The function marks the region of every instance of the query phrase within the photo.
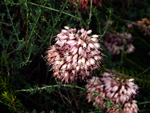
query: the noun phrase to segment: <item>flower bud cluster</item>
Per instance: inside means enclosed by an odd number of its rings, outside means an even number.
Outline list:
[[[107,73],[105,71],[102,75],[102,78],[96,77],[94,77],[90,80],[88,82],[86,86],[87,89],[93,92],[96,92],[102,96],[102,97],[98,96],[95,98],[93,98],[93,93],[89,92],[87,92],[87,96],[88,102],[93,102],[93,104],[98,103],[100,107],[105,108],[104,104],[105,100],[101,97],[109,98],[108,99],[115,104],[119,104],[119,103],[123,104],[123,111],[126,113],[137,113],[138,109],[137,105],[135,100],[132,100],[135,96],[137,93],[138,87],[134,82],[133,83],[134,79],[125,79],[127,80],[121,79],[119,78],[115,75],[111,73]],[[114,106],[110,109],[111,108],[107,108],[107,111],[109,111],[109,113],[114,113],[113,110],[114,111],[115,109],[115,113],[119,113],[121,113],[122,112],[118,109],[116,110],[116,108],[116,106]]]
[[[89,12],[90,5],[90,1],[89,0],[73,0],[73,2],[76,6],[77,4],[76,5],[77,1],[79,1],[78,9],[80,9],[84,12]],[[102,0],[93,0],[92,3],[93,6],[101,6],[101,4]]]
[[[149,20],[146,18],[141,19],[143,20],[137,21],[137,23],[143,25],[141,26],[145,26],[149,28],[150,28],[150,18]],[[150,35],[150,29],[148,29],[139,27],[137,28],[141,29],[142,32],[144,32],[144,35]]]
[[[108,50],[114,54],[120,54],[120,50],[121,52],[124,48],[127,52],[128,53],[130,53],[134,51],[134,46],[132,44],[132,35],[129,33],[126,32],[120,35],[118,34],[111,34],[113,35],[107,34],[105,36],[104,41],[104,45]]]
[[[53,76],[57,79],[64,83],[71,83],[77,80],[77,79],[84,80],[85,80],[90,77],[95,69],[99,69],[100,67],[100,61],[102,61],[103,52],[102,54],[100,51],[100,46],[98,38],[99,37],[98,35],[94,35],[90,36],[92,30],[87,30],[89,31],[82,29],[78,30],[70,28],[66,26],[60,31],[62,32],[57,35],[55,45],[51,46],[49,50],[47,51],[47,55],[45,58],[47,59],[48,63],[48,65],[52,65],[52,69],[54,72]]]

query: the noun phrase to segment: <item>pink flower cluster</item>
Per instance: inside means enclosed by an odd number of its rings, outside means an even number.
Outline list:
[[[90,1],[89,0],[73,0],[74,5],[77,5],[77,8],[80,9],[85,13],[85,12],[89,12],[89,8],[90,8]],[[93,0],[92,3],[93,6],[101,6],[102,0]],[[78,2],[79,2],[79,3]],[[78,3],[78,4],[77,4]]]
[[[98,38],[99,37],[98,35],[94,35],[90,36],[92,30],[88,30],[81,29],[77,31],[75,28],[73,29],[66,26],[62,29],[60,34],[57,35],[55,45],[51,46],[49,50],[47,51],[47,55],[45,58],[47,59],[48,63],[48,65],[52,65],[52,69],[54,72],[53,76],[57,79],[64,83],[71,83],[77,80],[77,79],[84,80],[85,80],[90,77],[95,69],[99,69],[100,67],[100,61],[102,61],[103,52],[102,54],[100,51],[100,46]]]
[[[132,35],[129,33],[126,32],[120,35],[119,34],[115,34],[109,35],[111,34],[106,34],[104,40],[104,45],[108,50],[114,54],[120,54],[120,51],[124,50],[123,49],[127,51],[127,53],[129,53],[133,52],[135,48],[134,47],[132,44]]]
[[[135,100],[131,100],[133,101],[130,101],[124,104],[123,111],[126,113],[138,113],[138,109],[139,111],[137,104],[136,105],[137,101]],[[111,109],[107,109],[107,112],[110,113],[122,113],[122,111],[115,106],[114,105]]]
[[[102,75],[102,78],[97,77],[93,77],[90,81],[89,79],[87,86],[86,84],[86,88],[89,88],[87,89],[93,92],[96,92],[102,96],[102,97],[98,96],[95,98],[93,98],[93,93],[89,92],[87,92],[87,96],[88,102],[93,102],[93,104],[97,103],[101,107],[104,109],[105,107],[104,103],[105,101],[103,97],[108,98],[112,102],[115,104],[119,104],[119,103],[123,104],[123,111],[126,113],[137,113],[138,109],[137,105],[135,100],[132,100],[135,96],[137,93],[138,87],[134,82],[133,83],[134,79],[125,79],[127,80],[121,79],[119,78],[115,75],[111,73],[107,73],[105,71]],[[122,112],[118,109],[116,109],[116,106],[114,106],[110,109],[111,108],[107,108],[107,112],[112,113],[120,113]]]

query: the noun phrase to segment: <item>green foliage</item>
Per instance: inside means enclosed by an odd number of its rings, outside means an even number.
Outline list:
[[[149,0],[139,1],[141,0],[129,1],[128,5],[126,1],[122,2],[116,1],[102,1],[101,7],[93,5],[91,0],[89,3],[89,11],[82,12],[83,10],[79,8],[80,2],[76,1],[76,5],[70,0],[0,0],[0,6],[1,11],[0,16],[0,51],[1,49],[0,58],[0,102],[8,107],[10,112],[33,113],[43,113],[80,112],[99,113],[104,111],[97,104],[93,107],[91,103],[87,103],[87,100],[85,101],[87,89],[83,88],[86,83],[79,81],[71,85],[61,84],[52,77],[53,72],[49,72],[49,69],[45,64],[43,57],[47,48],[55,43],[54,39],[63,27],[67,25],[71,28],[77,28],[92,29],[93,34],[99,34],[102,51],[106,55],[103,60],[102,67],[112,69],[119,73],[121,73],[123,76],[118,75],[121,79],[134,78],[137,84],[145,91],[150,88],[149,63],[150,63],[148,54],[150,41],[148,36],[145,36],[134,27],[129,32],[133,34],[134,43],[136,48],[135,53],[128,55],[126,51],[122,51],[121,55],[112,55],[102,44],[106,33],[112,33],[119,34],[128,30],[125,20],[130,19],[130,21],[137,21],[137,19],[146,18],[144,17],[150,18]],[[144,93],[140,93],[138,99],[141,103],[141,109],[149,108],[149,97],[144,96],[144,100],[142,96]],[[109,101],[111,100],[105,98],[105,105],[107,109],[115,105]],[[93,75],[93,77],[106,70],[96,70]],[[100,95],[94,92],[93,92],[93,99]],[[122,108],[121,105],[117,105],[118,110]],[[113,26],[108,22],[113,21]],[[143,39],[138,40],[137,36]],[[149,92],[145,93],[149,94]]]
[[[13,87],[9,84],[8,80],[5,78],[3,79],[0,75],[0,93],[1,91],[0,98],[0,102],[6,105],[7,105],[9,110],[14,113],[14,112],[18,112],[16,113],[21,112],[26,112],[26,110],[22,104],[21,105],[20,101],[16,96],[16,92]]]
[[[143,88],[148,88],[149,90],[150,86],[150,75],[146,74],[138,73],[138,72],[133,70],[129,70],[124,68],[121,69],[119,66],[117,69],[112,69],[115,71],[122,74],[122,76],[119,76],[120,78],[126,80],[128,78],[129,79],[130,78],[134,78],[138,85],[139,86]]]

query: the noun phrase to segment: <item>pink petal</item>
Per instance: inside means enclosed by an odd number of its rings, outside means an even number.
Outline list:
[[[74,40],[70,40],[65,43],[69,44],[71,47],[71,48],[78,43]]]
[[[98,38],[100,36],[98,35],[92,35],[93,38]]]
[[[81,46],[79,49],[79,54],[80,56],[83,52],[83,48]]]
[[[88,30],[87,33],[88,34],[92,33],[92,30]]]
[[[64,28],[68,30],[70,28],[68,26],[64,26]]]

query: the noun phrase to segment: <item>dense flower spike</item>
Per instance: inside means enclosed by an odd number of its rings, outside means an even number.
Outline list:
[[[136,101],[131,101],[135,96],[137,94],[138,86],[133,83],[134,79],[128,79],[124,80],[117,77],[116,79],[116,75],[115,75],[111,73],[104,72],[102,75],[102,78],[98,77],[94,77],[88,81],[87,85],[86,86],[87,89],[93,92],[97,92],[97,93],[106,98],[110,99],[110,101],[117,105],[118,104],[120,103],[124,105],[123,110],[125,113],[137,113],[138,109],[137,104],[136,106]],[[95,105],[95,103],[100,104],[98,105],[102,108],[106,108],[105,107],[104,103],[105,101],[102,97],[98,96],[95,98],[93,98],[93,93],[87,91],[87,96],[88,102],[93,102],[93,105]],[[107,110],[107,112],[112,113],[121,113],[123,112],[116,108],[116,106],[114,106],[110,109],[109,107]]]
[[[48,55],[45,57],[47,60],[49,65],[52,65],[52,69],[54,70],[54,76],[62,82],[65,83],[71,83],[77,80],[78,78],[82,80],[85,80],[90,77],[95,69],[99,69],[101,67],[100,66],[99,62],[103,60],[102,59],[103,53],[102,53],[98,50],[100,49],[100,45],[98,42],[98,35],[94,35],[90,36],[92,30],[89,30],[87,31],[82,28],[83,29],[76,31],[78,30],[70,28],[66,26],[62,29],[60,34],[57,35],[55,45],[51,46],[49,50],[47,52]]]
[[[132,98],[135,97],[136,93],[137,94],[138,87],[135,83],[134,85],[134,81],[133,83],[134,79],[126,79],[126,80],[118,78],[115,78],[115,75],[111,73],[106,73],[106,72],[102,74],[103,78],[101,79],[105,85],[105,87],[106,97],[110,99],[110,100],[116,104],[119,103],[123,103],[123,104],[128,101]]]
[[[113,35],[107,34],[105,35],[104,44],[105,47],[114,54],[120,54],[120,51],[123,50],[124,46],[126,48],[124,49],[128,52],[126,53],[130,53],[134,51],[134,46],[132,44],[132,35],[129,33],[126,32],[120,35],[118,34],[111,34]],[[124,36],[126,37],[123,37]]]

